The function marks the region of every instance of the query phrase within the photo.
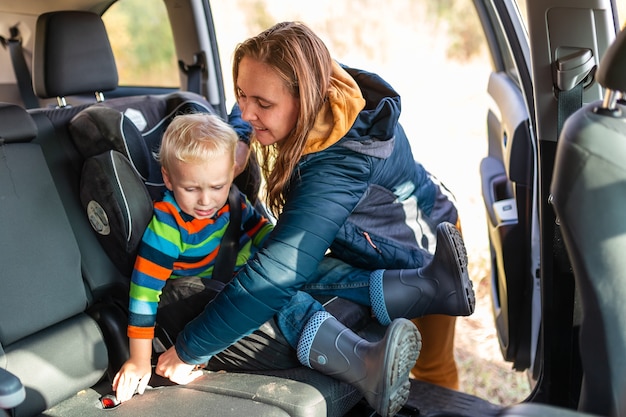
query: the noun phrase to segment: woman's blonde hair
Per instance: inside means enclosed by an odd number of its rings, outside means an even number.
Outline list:
[[[278,215],[284,205],[290,179],[305,147],[307,137],[326,98],[330,83],[332,59],[327,48],[321,39],[309,28],[301,22],[281,22],[238,45],[234,52],[233,69],[233,79],[235,83],[235,94],[238,99],[237,82],[240,62],[245,56],[263,63],[275,70],[293,96],[299,99],[300,109],[295,127],[287,139],[270,146],[257,146],[261,155],[261,166],[267,182],[267,203],[274,214]]]
[[[190,113],[176,116],[165,131],[157,157],[164,169],[168,172],[174,160],[193,163],[206,161],[219,156],[229,156],[235,164],[235,155],[238,138],[233,128],[216,115],[205,113]]]

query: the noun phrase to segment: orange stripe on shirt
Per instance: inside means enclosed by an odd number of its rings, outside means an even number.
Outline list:
[[[174,270],[179,270],[194,269],[200,267],[206,266],[213,262],[217,255],[219,249],[219,245],[215,250],[197,262],[193,263],[186,262],[174,262]]]
[[[129,338],[142,339],[150,339],[154,338],[154,327],[141,327],[133,326],[129,325],[128,327],[127,334]]]
[[[252,237],[253,236],[264,226],[269,222],[263,220],[258,222],[257,223],[253,228],[246,232],[248,236]]]
[[[157,264],[145,258],[138,256],[135,263],[135,269],[140,272],[149,276],[162,280],[168,279],[171,275],[172,271]]]
[[[154,209],[170,214],[174,218],[176,222],[178,227],[185,230],[190,234],[195,234],[204,229],[207,224],[212,224],[216,221],[213,219],[195,219],[195,218],[190,221],[186,221],[181,217],[180,213],[175,206],[168,202],[162,201],[155,203]],[[218,214],[221,214],[222,209]]]

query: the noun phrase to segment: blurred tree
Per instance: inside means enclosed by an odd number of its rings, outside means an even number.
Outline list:
[[[276,21],[269,11],[265,0],[239,0],[238,3],[240,10],[245,13],[248,31],[252,35],[258,33],[272,26]]]
[[[481,25],[472,3],[467,0],[440,0],[425,2],[428,13],[436,22],[444,26],[450,39],[448,46],[447,55],[450,59],[461,61],[463,62],[471,60],[482,53],[485,41]]]
[[[173,37],[169,25],[163,23],[168,21],[167,13],[163,2],[159,0],[122,0],[115,3],[103,16],[114,52],[120,80],[120,85],[126,85],[175,87],[180,84],[178,67],[174,49]]]

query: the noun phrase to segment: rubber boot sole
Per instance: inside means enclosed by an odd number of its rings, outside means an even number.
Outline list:
[[[473,288],[473,284],[469,276],[467,251],[462,237],[459,230],[452,223],[442,223],[439,227],[444,228],[444,234],[449,241],[451,247],[455,249],[456,254],[458,273],[460,280],[459,286],[462,288],[462,291],[457,291],[459,305],[465,305],[465,310],[459,312],[458,316],[468,316],[474,313],[475,305],[475,294]]]
[[[383,388],[380,395],[366,395],[366,401],[383,417],[390,417],[395,415],[404,405],[408,399],[410,388],[409,374],[419,356],[422,344],[421,335],[416,327],[410,320],[400,318],[393,321],[388,328],[387,335],[386,355],[384,362],[384,368],[380,370],[386,379],[383,383]]]

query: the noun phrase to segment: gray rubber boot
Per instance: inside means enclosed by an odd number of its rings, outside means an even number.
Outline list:
[[[396,318],[401,317],[411,319],[431,314],[441,314],[453,316],[467,316],[473,313],[475,306],[475,296],[472,283],[468,274],[467,252],[458,229],[450,223],[444,222],[437,226],[437,244],[434,256],[428,264],[418,269],[376,271],[372,274],[370,284],[370,295],[373,312],[382,325],[386,325]]]
[[[307,323],[298,346],[298,358],[304,364],[324,374],[354,385],[362,394],[372,408],[383,417],[395,415],[407,401],[410,388],[409,373],[418,357],[421,346],[421,335],[413,323],[405,319],[394,320],[388,328],[383,339],[374,343],[363,339],[326,312],[318,312]]]

